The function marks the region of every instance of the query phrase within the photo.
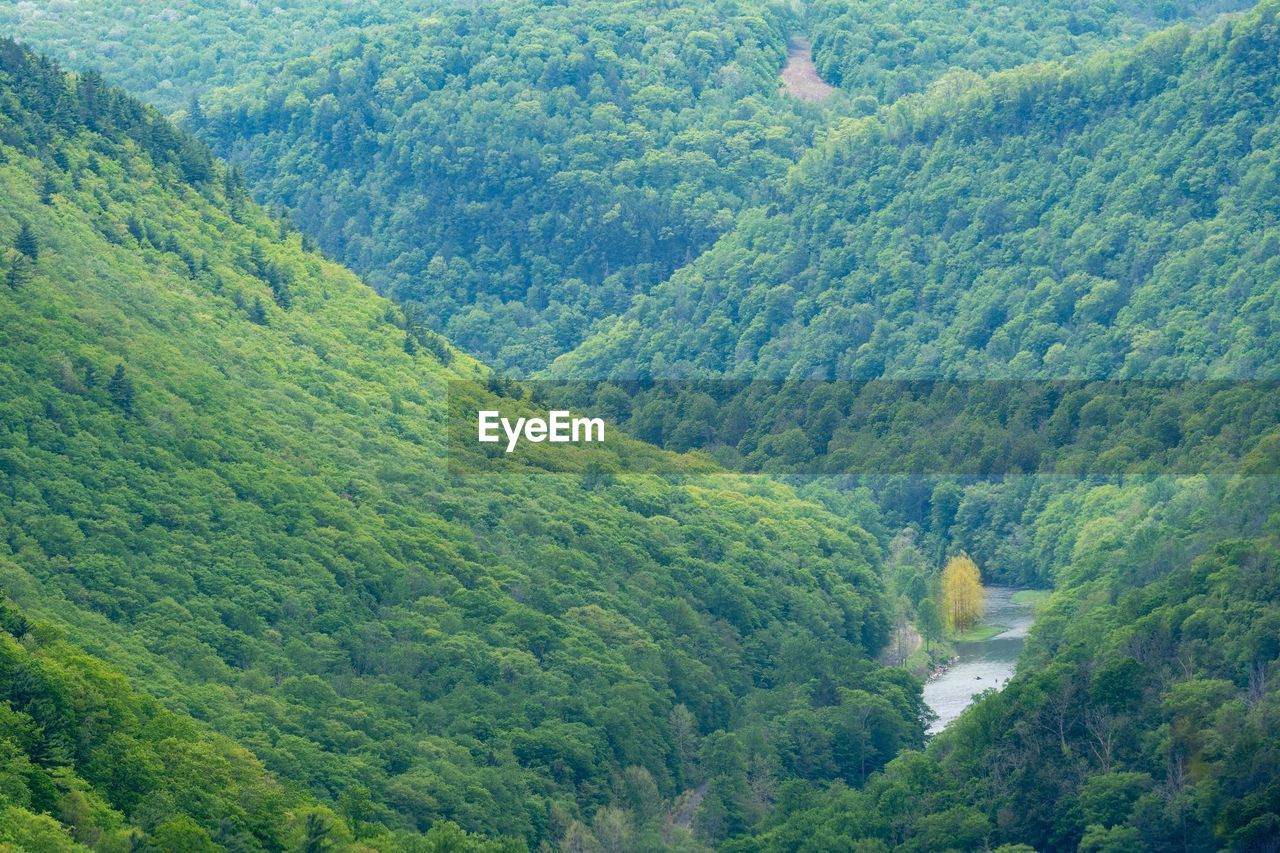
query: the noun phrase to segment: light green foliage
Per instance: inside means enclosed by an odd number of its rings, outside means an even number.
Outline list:
[[[728,850],[1269,849],[1277,830],[1278,551],[1274,396],[1203,384],[1147,413],[1122,393],[1066,392],[1013,408],[993,384],[956,403],[966,416],[919,437],[916,401],[855,399],[831,384],[791,399],[691,391],[672,406],[605,388],[597,399],[642,439],[675,450],[699,449],[760,476],[739,476],[632,441],[579,452],[536,450],[507,469],[446,456],[444,384],[460,378],[491,398],[515,392],[445,340],[522,372],[577,346],[553,371],[608,376],[1276,378],[1280,240],[1276,2],[1197,34],[1179,27],[1126,51],[976,77],[1029,60],[1066,57],[1231,6],[1212,3],[864,4],[819,0],[805,9],[745,2],[381,3],[177,4],[103,3],[12,3],[0,20],[79,63],[89,53],[208,138],[248,176],[216,164],[201,145],[88,73],[72,78],[5,41],[0,54],[0,584],[9,597],[0,612],[0,844],[36,849],[511,849],[546,842],[569,850],[687,848],[728,840]],[[923,751],[919,683],[871,662],[898,617],[937,637],[938,567],[964,548],[996,579],[1055,586],[1012,684],[980,701]],[[847,91],[831,103],[864,116],[815,134],[824,113],[775,92],[785,39],[809,25],[819,68]],[[249,200],[246,184],[403,305],[384,302]],[[838,471],[852,461],[891,473],[791,488],[765,478]],[[934,465],[994,481],[914,476]]]
[[[77,844],[115,850],[132,834],[157,842],[186,840],[167,849],[213,849],[210,835],[201,825],[215,828],[223,842],[241,836],[255,849],[277,847],[283,840],[289,810],[299,803],[299,795],[286,789],[246,750],[133,691],[118,672],[73,648],[53,626],[29,621],[10,601],[0,602],[0,810],[0,840],[31,850],[82,850]],[[0,567],[9,578],[19,571],[6,557]]]
[[[777,92],[789,32],[802,26],[789,5],[738,0],[576,0],[572,3],[385,0],[375,5],[303,0],[264,5],[182,3],[162,10],[117,0],[73,10],[45,1],[0,10],[0,26],[77,65],[99,65],[118,82],[169,110],[184,109],[185,123],[246,171],[259,197],[281,207],[331,255],[351,265],[381,291],[416,305],[428,324],[499,368],[530,372],[578,343],[596,321],[625,310],[636,292],[644,292],[728,230],[742,207],[766,201],[773,185],[810,142],[824,112]]]
[[[276,0],[272,3],[204,2],[181,0],[167,4],[136,3],[131,0],[97,0],[90,4],[66,4],[54,0],[0,5],[0,32],[55,54],[75,68],[96,68],[125,89],[146,94],[149,101],[168,111],[188,108],[192,98],[218,86],[269,75],[283,62],[322,48],[332,39],[419,15],[422,4],[405,2],[351,3],[340,0]]]
[[[216,731],[241,743],[289,789],[325,803],[332,813],[281,826],[279,808],[245,830],[257,839],[322,833],[391,845],[451,820],[464,830],[536,845],[614,801],[614,779],[632,767],[644,770],[666,800],[703,781],[698,745],[705,735],[741,736],[779,776],[860,777],[920,738],[918,685],[871,662],[889,631],[874,539],[776,483],[743,479],[622,439],[609,451],[555,453],[556,471],[527,464],[509,473],[452,475],[445,466],[445,382],[486,376],[478,365],[407,322],[401,312],[267,218],[196,144],[132,102],[72,78],[5,43],[0,78],[0,237],[8,244],[28,221],[42,248],[26,288],[0,288],[0,525],[0,582],[16,602],[159,697],[193,732]],[[148,797],[150,780],[208,776],[211,765],[191,760],[171,768],[122,741],[109,741],[113,772],[85,769],[99,795],[129,821],[181,848],[217,840],[223,804]],[[782,735],[791,718],[817,714],[818,685],[859,684],[856,702],[871,709],[859,753],[830,743],[802,749]],[[721,798],[734,810],[746,810],[749,791],[734,789]],[[38,196],[48,176],[60,187],[48,206]],[[677,733],[671,715],[684,706],[689,726]],[[405,352],[406,333],[425,342],[415,355]],[[235,793],[235,772],[210,787]],[[272,295],[284,284],[291,295],[287,309]],[[673,474],[601,474],[666,468]]]

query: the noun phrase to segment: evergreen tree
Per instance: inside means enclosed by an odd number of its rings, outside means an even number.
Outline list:
[[[274,262],[263,262],[261,277],[269,284],[274,301],[284,310],[288,310],[292,305],[292,294],[290,286],[292,275],[287,267],[282,267]]]
[[[133,416],[135,403],[135,391],[132,381],[126,374],[124,365],[120,362],[107,385],[107,390],[111,400],[118,407],[128,416]]]
[[[333,849],[333,843],[330,837],[331,829],[327,822],[318,814],[313,812],[307,816],[304,829],[305,835],[300,849],[306,853],[322,853]]]
[[[145,231],[136,216],[130,214],[127,220],[126,225],[127,229],[132,236],[141,244],[144,240],[146,236]]]
[[[40,201],[44,204],[49,205],[53,203],[53,197],[58,191],[58,186],[51,175],[46,175],[42,181]]]
[[[273,281],[271,285],[272,294],[274,299],[281,309],[285,310],[289,310],[293,303],[293,299],[291,290],[288,284],[283,281]]]
[[[425,334],[425,344],[433,355],[443,364],[447,366],[452,363],[453,357],[453,352],[442,337],[428,330]]]
[[[188,110],[188,124],[191,129],[195,131],[200,131],[204,129],[206,125],[206,119],[197,97],[194,94],[191,98]]]
[[[264,249],[260,243],[255,242],[251,245],[248,260],[252,274],[267,281],[268,265]]]
[[[10,258],[10,265],[5,278],[6,284],[11,290],[16,291],[20,289],[30,282],[31,275],[30,268],[30,262],[23,254],[16,254]]]
[[[255,296],[248,310],[248,317],[254,323],[260,325],[267,325],[268,321],[265,307],[263,302],[260,297]]]
[[[38,260],[39,252],[39,243],[29,224],[24,222],[21,227],[14,244],[14,248],[33,262]]]
[[[411,356],[416,354],[418,350],[418,347],[412,332],[410,330],[406,335],[403,347],[405,352]]]

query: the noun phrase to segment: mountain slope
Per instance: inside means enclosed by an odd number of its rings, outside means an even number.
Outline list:
[[[794,18],[782,5],[741,2],[590,2],[563,4],[515,3],[433,6],[430,16],[409,24],[376,29],[290,64],[279,75],[216,91],[202,101],[203,116],[191,125],[245,172],[259,198],[287,209],[299,226],[388,295],[417,305],[429,321],[462,346],[502,368],[528,372],[574,345],[596,320],[624,309],[635,292],[645,290],[694,256],[731,226],[737,210],[767,198],[772,178],[784,172],[809,142],[821,112],[777,93],[777,75]]]
[[[1179,28],[1152,38],[1137,49],[1069,64],[1012,71],[956,92],[939,92],[842,126],[790,173],[783,196],[770,209],[748,212],[730,235],[556,365],[554,372],[581,375],[736,375],[752,377],[1189,377],[1274,376],[1276,349],[1277,144],[1276,6],[1270,2],[1245,18],[1221,24],[1198,36]]]
[[[934,81],[957,71],[983,75],[1036,61],[1054,61],[1108,47],[1114,48],[1180,21],[1202,21],[1222,12],[1247,8],[1248,2],[1200,2],[1183,0],[1155,5],[1128,0],[1082,3],[1065,0],[1002,3],[962,2],[941,3],[917,0],[884,5],[835,0],[811,0],[806,7],[806,19],[813,41],[815,62],[823,78],[851,93],[888,104],[905,95],[926,90]]]
[[[904,754],[860,791],[839,788],[797,796],[778,811],[758,836],[728,849],[759,850],[895,849],[927,851],[948,847],[1057,851],[1268,850],[1280,836],[1280,800],[1275,786],[1280,763],[1272,721],[1279,703],[1280,648],[1275,631],[1280,612],[1276,478],[1251,474],[1255,461],[1274,471],[1278,442],[1273,433],[1232,477],[1171,478],[1079,488],[1056,497],[1042,514],[1035,536],[1058,576],[1059,592],[1038,618],[1017,676],[999,692],[991,691],[919,753]]]
[[[778,778],[854,779],[921,737],[918,684],[871,661],[889,631],[875,539],[778,485],[738,478],[623,438],[601,450],[565,449],[499,472],[458,473],[446,466],[446,383],[483,381],[487,373],[267,218],[199,145],[90,75],[71,77],[7,42],[0,46],[0,227],[5,285],[0,286],[0,449],[3,586],[19,606],[120,671],[171,709],[240,742],[284,782],[331,804],[356,835],[386,846],[452,819],[467,829],[532,844],[567,833],[611,802],[625,807],[624,776],[662,802],[690,785],[711,784],[738,758]],[[787,733],[866,704],[865,729],[817,747]],[[636,815],[636,831],[659,831],[658,815]]]
[[[236,11],[188,0],[159,10],[114,0],[69,9],[54,0],[37,0],[0,11],[0,25],[69,61],[96,63],[134,92],[167,108],[188,107],[187,124],[246,172],[257,198],[284,209],[327,250],[465,349],[514,374],[539,370],[710,246],[750,207],[773,203],[775,182],[835,116],[863,112],[929,86],[955,69],[978,73],[1126,42],[1168,21],[1205,19],[1217,10],[1239,8],[1238,0],[1164,3],[1157,9],[1130,2],[892,4],[698,2],[416,3],[394,0],[356,7],[331,0],[300,0]],[[849,93],[817,109],[778,93],[778,75],[790,36],[809,31],[820,68]]]
[[[0,8],[0,29],[76,68],[95,68],[132,93],[145,95],[147,101],[166,111],[184,108],[212,88],[274,73],[284,61],[306,55],[335,40],[386,24],[410,20],[421,13],[420,4],[406,2],[350,3],[339,0],[282,0],[273,4],[209,3],[196,0],[180,0],[164,5],[140,5],[124,0],[103,0],[90,4],[67,4],[52,0],[6,4]]]
[[[215,842],[245,849],[276,849],[299,837],[308,818],[335,842],[345,832],[340,820],[308,806],[298,792],[281,786],[245,749],[212,734],[191,720],[163,709],[154,699],[136,694],[119,673],[70,646],[53,625],[32,623],[8,600],[0,602],[0,813],[0,842],[20,850],[126,849],[131,838],[168,848],[210,849]],[[4,559],[0,566],[9,579],[21,571]]]
[[[1102,377],[1129,379],[1276,377],[1277,250],[1280,246],[1277,5],[1270,3],[1198,35],[1179,29],[1151,38],[1138,49],[1073,64],[1007,73],[963,91],[938,92],[842,128],[795,169],[776,205],[746,216],[734,232],[640,303],[619,324],[556,363],[554,373],[603,376]],[[1062,478],[882,478],[882,510],[896,502],[940,556],[980,544],[992,558],[983,572],[1052,582],[1056,590],[1010,686],[986,696],[922,752],[906,752],[860,789],[796,787],[757,829],[727,846],[732,850],[945,849],[1071,850],[1274,849],[1280,824],[1274,727],[1280,650],[1271,639],[1280,599],[1276,583],[1276,418],[1270,403],[1252,417],[1230,401],[1255,402],[1246,383],[1194,410],[1215,435],[1246,438],[1242,458],[1185,478],[1152,469],[1103,483]],[[803,432],[789,446],[760,444],[766,469],[783,474],[796,464],[783,451],[799,446],[799,461],[877,441],[882,415],[863,400],[841,412],[822,412],[861,383],[793,383],[785,395],[728,398],[740,425],[803,411],[843,438],[810,449]],[[1097,433],[1109,447],[1088,455],[1090,465],[1129,457],[1143,442],[1122,428],[1119,408]],[[944,435],[920,438],[921,455],[992,451],[974,438],[981,425],[960,417],[954,447]],[[904,534],[904,579],[929,575],[930,563]],[[1000,383],[965,383],[990,413],[1001,412]],[[909,403],[886,411],[928,425],[932,411]],[[964,396],[958,383],[933,386],[946,411]],[[1001,428],[1042,412],[1034,404],[995,421]],[[1060,423],[1097,428],[1085,405]],[[995,457],[1005,466],[1030,447],[1012,445]],[[676,415],[663,435],[696,434]],[[1070,450],[1059,431],[1053,452]]]
[[[576,0],[572,3],[415,3],[393,0],[358,9],[328,0],[292,0],[271,14],[251,8],[243,14],[194,2],[155,11],[113,1],[69,12],[53,2],[0,10],[0,28],[78,64],[92,63],[154,104],[189,108],[186,123],[247,174],[258,199],[282,208],[330,254],[362,273],[379,291],[415,305],[427,322],[498,368],[530,372],[577,343],[594,322],[625,309],[634,293],[654,285],[729,228],[738,209],[767,198],[769,186],[806,148],[824,113],[777,92],[789,31],[799,26],[793,9],[778,3]]]

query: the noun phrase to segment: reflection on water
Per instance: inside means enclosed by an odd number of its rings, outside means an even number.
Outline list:
[[[1004,626],[1007,630],[989,640],[955,644],[958,660],[940,677],[924,685],[924,701],[939,717],[929,728],[929,734],[936,733],[959,716],[977,694],[989,688],[1003,686],[1013,674],[1017,660],[1034,617],[1034,608],[1028,604],[1016,604],[1010,600],[1017,588],[992,586],[986,588],[984,622],[991,625]]]

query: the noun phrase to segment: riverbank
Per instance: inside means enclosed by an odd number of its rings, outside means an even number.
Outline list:
[[[965,631],[955,635],[951,639],[957,643],[977,643],[991,639],[1009,630],[1011,626],[984,623],[980,623]]]
[[[937,717],[928,733],[936,733],[961,714],[978,694],[988,689],[1002,687],[1013,675],[1029,629],[1034,620],[1037,608],[1048,595],[1043,591],[992,586],[984,589],[984,623],[949,641],[951,655],[929,672],[924,688],[924,700]]]
[[[1021,605],[1028,605],[1038,612],[1046,604],[1053,594],[1053,590],[1043,589],[1021,589],[1014,593],[1010,599],[1013,603]]]

